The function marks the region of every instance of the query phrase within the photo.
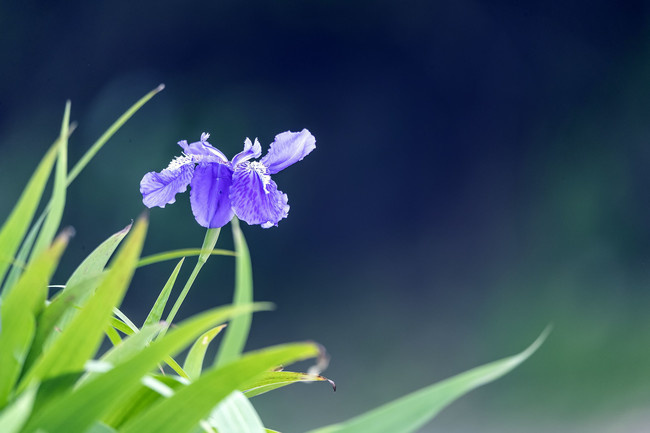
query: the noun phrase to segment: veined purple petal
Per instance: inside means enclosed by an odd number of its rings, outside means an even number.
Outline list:
[[[296,133],[288,131],[276,135],[274,142],[270,146],[268,153],[260,160],[268,169],[269,174],[274,174],[295,163],[301,160],[313,150],[315,149],[315,138],[306,128],[301,131]]]
[[[276,225],[282,219],[288,216],[289,207],[287,195],[278,190],[277,186],[267,173],[265,168],[260,162],[246,162],[235,167],[230,194],[230,201],[237,217],[251,225],[260,224],[264,229]]]
[[[220,151],[208,143],[207,140],[209,137],[209,133],[202,133],[200,141],[188,144],[187,140],[182,140],[178,142],[178,145],[182,147],[185,154],[189,155],[210,156],[215,157],[224,162],[228,162],[227,157]]]
[[[244,150],[236,155],[232,160],[232,166],[235,167],[239,164],[247,161],[251,159],[260,157],[262,152],[260,144],[256,137],[254,145],[249,138],[246,138],[244,145]]]
[[[152,172],[145,174],[140,184],[140,191],[143,196],[143,203],[150,208],[156,206],[164,208],[166,204],[171,204],[175,202],[175,194],[185,192],[192,177],[194,164],[187,164],[174,169],[163,169],[160,173]]]
[[[194,170],[194,175],[191,182],[190,200],[193,213],[197,222],[203,227],[212,228],[222,227],[230,221],[234,215],[229,198],[229,191],[232,181],[232,171],[227,164],[215,163],[201,163]]]

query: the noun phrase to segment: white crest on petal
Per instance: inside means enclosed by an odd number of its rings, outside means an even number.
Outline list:
[[[167,169],[171,170],[175,170],[186,164],[194,163],[195,161],[194,156],[192,155],[184,155],[176,157],[169,163]]]
[[[200,141],[202,142],[206,142],[209,139],[210,135],[209,133],[205,132],[204,131],[201,135]]]
[[[255,171],[261,180],[263,184],[264,193],[268,194],[269,192],[267,188],[268,184],[270,183],[271,177],[268,173],[268,168],[258,161],[254,161],[249,164],[247,168],[250,171]]]

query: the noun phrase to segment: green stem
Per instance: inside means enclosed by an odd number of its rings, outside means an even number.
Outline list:
[[[178,311],[194,282],[199,272],[210,256],[217,242],[220,232],[220,227],[215,229],[208,229],[205,236],[199,257],[196,264],[181,293],[175,302],[171,310],[166,319],[166,325],[160,333],[158,338],[162,338],[174,319]]]

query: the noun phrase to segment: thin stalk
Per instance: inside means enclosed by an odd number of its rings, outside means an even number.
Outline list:
[[[210,256],[217,242],[221,228],[216,228],[214,229],[208,229],[206,233],[198,260],[191,274],[183,288],[181,293],[175,302],[171,310],[166,319],[166,324],[159,334],[157,338],[162,338],[173,321],[176,315],[194,282],[199,272]]]

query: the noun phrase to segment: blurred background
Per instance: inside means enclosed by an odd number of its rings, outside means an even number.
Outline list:
[[[204,130],[211,133],[210,142],[231,157],[241,150],[244,137],[259,137],[265,149],[278,132],[308,128],[317,138],[317,149],[303,161],[273,177],[289,198],[290,216],[273,229],[243,225],[252,252],[257,300],[274,301],[278,310],[255,315],[249,348],[311,338],[326,346],[333,359],[325,375],[338,382],[336,394],[324,384],[298,385],[253,399],[267,427],[293,433],[345,419],[425,385],[523,349],[551,322],[555,329],[541,350],[512,374],[455,402],[422,431],[469,432],[638,432],[650,430],[650,119],[650,6],[647,2],[579,1],[488,2],[484,1],[225,1],[53,2],[25,0],[0,3],[0,219],[4,220],[39,159],[57,135],[66,98],[72,99],[72,118],[80,123],[70,142],[70,160],[74,163],[111,123],[136,100],[162,82],[168,86],[119,131],[70,188],[63,222],[77,231],[57,280],[62,284],[78,262],[104,239],[143,212],[138,182],[147,171],[160,170],[180,151],[177,140],[196,141]],[[204,231],[193,219],[186,193],[174,205],[153,209],[145,254],[201,245]],[[179,314],[185,316],[232,300],[233,259],[216,256],[208,262]],[[140,270],[122,308],[140,324],[175,264],[168,262]],[[228,225],[218,243],[225,248],[233,246]]]

